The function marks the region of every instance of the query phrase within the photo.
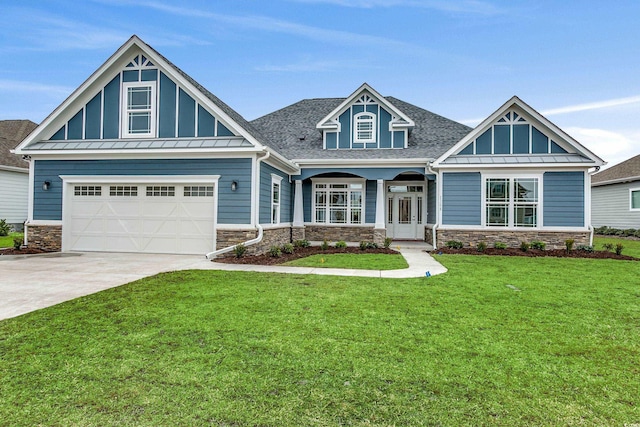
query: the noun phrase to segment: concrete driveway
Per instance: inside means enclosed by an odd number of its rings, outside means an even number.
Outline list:
[[[23,256],[0,256],[0,320],[17,316],[29,312],[127,283],[145,277],[162,272],[189,269],[208,269],[214,267],[210,261],[196,255],[167,255],[119,253],[54,253],[50,254]]]

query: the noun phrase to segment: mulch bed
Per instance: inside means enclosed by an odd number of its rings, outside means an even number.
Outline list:
[[[454,254],[477,255],[493,255],[510,256],[533,257],[552,257],[575,258],[610,259],[636,261],[640,261],[640,259],[625,255],[617,255],[613,252],[603,251],[596,251],[590,252],[582,250],[572,250],[568,252],[564,249],[539,250],[531,249],[524,251],[518,248],[497,249],[493,248],[488,248],[481,252],[474,248],[451,249],[447,248],[443,248],[430,252],[433,254]]]
[[[238,264],[272,265],[276,265],[297,259],[304,258],[312,255],[321,254],[352,253],[397,254],[397,251],[390,249],[382,248],[361,250],[359,247],[335,248],[329,248],[323,251],[318,245],[305,248],[295,248],[293,255],[284,253],[279,257],[272,257],[267,254],[261,255],[246,255],[240,258],[236,258],[233,254],[220,258],[216,258],[212,261],[221,263]]]
[[[40,250],[42,249],[30,248],[16,249],[12,248],[8,248],[6,249],[0,249],[0,255],[12,255],[33,254],[37,254],[50,252],[51,251]]]

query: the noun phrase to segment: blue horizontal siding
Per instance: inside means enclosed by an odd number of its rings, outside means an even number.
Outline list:
[[[436,207],[437,193],[436,185],[435,181],[429,180],[427,183],[427,223],[431,224],[435,224],[436,220],[437,220],[436,215]]]
[[[296,179],[307,179],[319,175],[329,173],[346,173],[372,180],[380,179],[389,180],[393,179],[402,173],[409,172],[414,172],[420,174],[424,174],[425,170],[424,167],[416,167],[394,168],[383,167],[377,168],[355,168],[344,167],[340,168],[305,168],[301,170],[301,174],[293,178]]]
[[[280,207],[280,222],[283,223],[291,222],[292,214],[292,186],[289,180],[289,176],[285,173],[268,164],[260,163],[260,174],[261,178],[260,185],[260,211],[259,220],[261,224],[271,224],[271,187],[272,179],[271,174],[275,174],[283,178],[281,182]]]
[[[218,223],[235,224],[247,224],[251,222],[251,159],[158,159],[129,159],[125,160],[34,160],[34,220],[62,220],[62,182],[59,175],[189,175],[220,175],[218,201]],[[52,182],[49,191],[43,191],[41,185],[44,180]],[[231,184],[234,180],[238,182],[237,191],[231,192]]]
[[[584,172],[547,172],[544,174],[543,205],[543,218],[544,226],[585,227],[585,218],[584,214],[585,206],[584,181]]]
[[[481,225],[481,213],[482,209],[481,190],[481,176],[479,172],[467,172],[463,173],[442,173],[443,188],[442,201],[442,223],[448,225]]]

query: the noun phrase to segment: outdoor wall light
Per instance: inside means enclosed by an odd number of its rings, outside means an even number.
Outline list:
[[[238,186],[238,182],[234,180],[233,182],[232,180],[231,187],[231,191],[236,191]]]
[[[48,191],[51,185],[51,182],[49,181],[44,181],[42,184],[42,190],[44,191]]]

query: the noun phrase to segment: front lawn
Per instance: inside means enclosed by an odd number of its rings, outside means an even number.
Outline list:
[[[624,247],[622,251],[622,254],[640,258],[640,240],[628,239],[624,239],[620,238],[599,236],[594,236],[593,243],[595,250],[603,250],[602,245],[607,243],[612,244],[614,248],[618,244],[622,244]]]
[[[398,254],[376,254],[363,253],[359,254],[319,254],[287,262],[282,265],[291,266],[325,268],[363,269],[372,270],[391,270],[408,268],[408,264],[402,255]]]
[[[21,233],[17,233],[13,232],[6,236],[0,236],[0,248],[12,248],[14,245],[14,237],[23,238],[23,234]]]
[[[107,425],[322,426],[496,425],[501,426],[562,425],[598,426],[640,423],[640,372],[638,367],[640,311],[640,263],[608,260],[437,255],[450,272],[436,277],[394,280],[213,271],[191,271],[163,274],[16,318],[0,322],[0,425]]]

